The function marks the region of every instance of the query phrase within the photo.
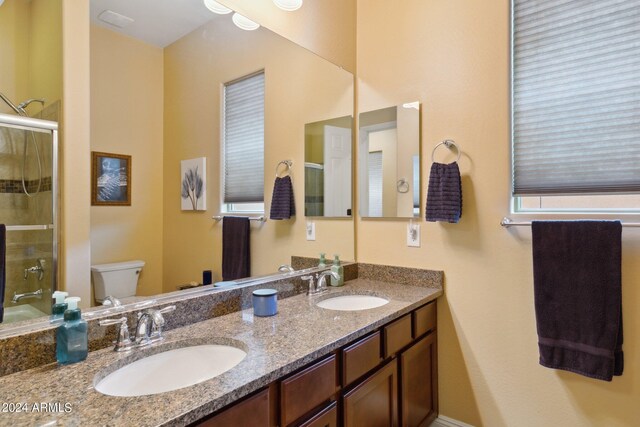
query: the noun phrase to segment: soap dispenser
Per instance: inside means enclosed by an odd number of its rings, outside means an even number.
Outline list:
[[[79,362],[86,359],[88,352],[88,326],[86,321],[81,318],[81,310],[77,307],[80,301],[80,297],[69,297],[64,300],[68,305],[67,309],[64,313],[64,323],[58,327],[56,334],[56,355],[58,363],[64,365]]]
[[[326,262],[325,253],[320,253],[319,263],[318,264],[318,268],[325,268],[326,266]]]
[[[339,275],[339,279],[335,279],[334,277],[331,277],[331,286],[343,286],[344,284],[344,267],[342,266],[338,255],[334,255],[334,259],[333,264],[331,267],[331,271],[338,274]]]
[[[52,308],[51,323],[57,323],[62,321],[64,313],[67,309],[68,305],[65,301],[66,297],[68,296],[68,292],[59,291],[55,291],[52,295],[53,305],[52,303]]]

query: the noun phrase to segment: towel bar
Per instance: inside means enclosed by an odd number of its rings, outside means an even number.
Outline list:
[[[531,226],[532,221],[513,221],[511,218],[505,217],[501,220],[500,225],[503,227],[507,228],[515,226]],[[640,227],[640,223],[630,222],[623,222],[621,223],[623,227]]]
[[[267,219],[266,218],[263,214],[262,216],[254,217],[249,217],[247,218],[251,221],[263,222],[266,222]],[[212,216],[212,219],[218,222],[222,221],[224,218],[224,216],[222,215],[218,215],[216,216]]]

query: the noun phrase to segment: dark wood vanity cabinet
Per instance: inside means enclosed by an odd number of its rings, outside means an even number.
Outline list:
[[[436,302],[433,301],[314,362],[245,399],[196,424],[206,426],[222,426],[341,427],[398,427],[421,427],[430,425],[438,414],[437,379]]]
[[[398,425],[397,363],[394,359],[365,379],[353,389],[343,395],[343,407],[344,413],[343,418],[345,427],[358,427],[362,426],[373,427],[389,427]]]
[[[400,406],[402,426],[429,426],[437,415],[437,360],[436,333],[434,332],[419,340],[409,348],[399,355],[400,385],[401,402]]]

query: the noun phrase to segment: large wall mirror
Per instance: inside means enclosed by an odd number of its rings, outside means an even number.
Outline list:
[[[359,208],[361,217],[409,218],[418,217],[420,212],[420,105],[417,101],[359,114],[358,171],[359,181]]]
[[[199,0],[138,0],[131,2],[116,0],[91,0],[91,41],[91,151],[131,156],[131,206],[91,206],[91,264],[101,264],[140,259],[145,262],[138,281],[136,297],[147,297],[174,291],[191,282],[201,282],[203,270],[212,270],[214,282],[221,280],[223,222],[212,219],[224,212],[222,186],[223,97],[225,85],[259,71],[264,71],[264,171],[253,171],[264,176],[264,212],[246,212],[250,217],[267,216],[267,222],[251,221],[251,277],[275,273],[281,264],[289,264],[293,255],[315,257],[321,252],[339,254],[344,261],[354,260],[353,218],[338,221],[316,219],[316,241],[306,241],[305,221],[306,128],[308,124],[325,122],[342,132],[344,154],[351,158],[351,126],[354,103],[353,74],[263,27],[247,30],[236,25],[231,14],[214,14]],[[181,161],[206,157],[206,210],[186,211],[181,208]],[[291,174],[297,215],[288,220],[272,221],[269,216],[276,167],[283,159],[292,161]],[[351,170],[340,170],[335,186],[344,189],[351,200]],[[5,0],[0,9],[0,22],[5,22],[2,13],[13,9],[12,3],[37,3],[43,0]],[[19,286],[22,292],[35,291],[40,284],[30,278]],[[336,216],[346,217],[351,206],[338,205]],[[51,14],[49,19],[60,20],[60,14]],[[46,303],[39,316],[47,315]],[[11,305],[11,295],[6,295],[7,305]],[[27,299],[19,304],[31,305],[32,301]],[[18,91],[0,88],[10,93]]]
[[[305,124],[305,216],[336,217],[351,217],[352,189],[351,182],[352,164],[352,131],[353,121],[351,116],[346,116]]]

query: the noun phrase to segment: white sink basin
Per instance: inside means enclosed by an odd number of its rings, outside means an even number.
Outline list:
[[[365,295],[344,295],[330,298],[321,301],[317,303],[317,306],[326,309],[344,311],[356,311],[376,308],[384,305],[389,302],[387,299],[375,296]]]
[[[217,376],[231,369],[240,363],[246,356],[246,352],[233,346],[208,344],[180,348],[152,355],[124,366],[108,375],[95,385],[95,389],[101,393],[113,396],[139,396],[156,394],[175,390],[197,384]]]

